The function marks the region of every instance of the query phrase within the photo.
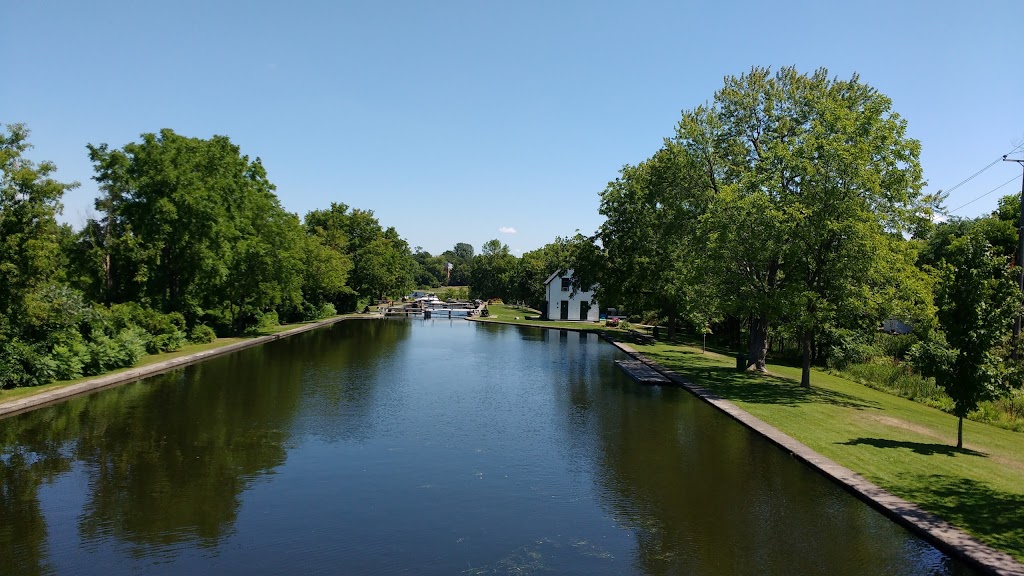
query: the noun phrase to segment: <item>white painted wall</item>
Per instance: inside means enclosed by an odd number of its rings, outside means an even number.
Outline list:
[[[546,299],[548,303],[547,318],[551,320],[560,320],[561,306],[562,301],[568,301],[568,320],[581,321],[580,302],[590,302],[590,307],[585,321],[595,321],[599,320],[600,309],[598,303],[593,300],[593,291],[572,293],[571,288],[565,292],[561,290],[561,278],[572,278],[572,269],[554,278],[546,287]]]

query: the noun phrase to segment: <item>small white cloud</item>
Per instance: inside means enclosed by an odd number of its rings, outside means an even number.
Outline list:
[[[500,233],[507,234],[516,234],[517,230],[513,227],[507,226],[502,226],[498,229]]]

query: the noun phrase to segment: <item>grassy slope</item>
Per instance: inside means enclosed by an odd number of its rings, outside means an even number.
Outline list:
[[[882,487],[946,519],[994,547],[1006,551],[1024,562],[1024,435],[975,422],[964,421],[965,451],[955,450],[957,418],[940,411],[829,374],[813,371],[811,390],[799,388],[799,367],[770,366],[771,376],[735,372],[733,358],[712,353],[701,354],[698,348],[660,343],[635,347],[646,355],[733,402],[824,455],[857,472]]]
[[[176,351],[143,356],[136,365],[115,370],[101,374],[88,376],[72,380],[58,381],[40,386],[16,388],[5,390],[0,390],[0,403],[30,396],[43,392],[72,385],[105,375],[113,374],[175,358],[212,349],[218,348],[249,339],[281,332],[312,322],[303,322],[276,326],[267,329],[251,336],[230,338],[219,338],[212,343],[202,344],[189,344]]]

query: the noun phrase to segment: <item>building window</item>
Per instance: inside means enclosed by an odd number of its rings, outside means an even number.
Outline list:
[[[562,278],[561,281],[561,291],[569,291],[570,289],[571,279],[569,278]]]

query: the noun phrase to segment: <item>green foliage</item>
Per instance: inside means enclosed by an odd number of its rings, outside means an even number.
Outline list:
[[[80,378],[85,374],[86,366],[90,360],[90,351],[88,345],[83,341],[76,339],[64,344],[55,344],[49,354],[55,364],[53,379],[58,380],[68,380]]]
[[[953,402],[941,388],[936,385],[934,379],[923,376],[904,363],[883,359],[875,362],[852,364],[843,367],[840,372],[845,377],[875,389],[913,400],[947,411],[952,410]]]
[[[954,414],[962,419],[978,407],[980,402],[995,397],[1006,376],[1006,368],[995,353],[1014,318],[1021,310],[1021,298],[1014,281],[1002,258],[993,254],[990,244],[975,230],[950,242],[945,260],[940,263],[936,301],[941,332],[914,346],[910,355],[912,361],[924,373],[934,376],[938,385],[944,389],[954,402]],[[962,445],[962,437],[958,437],[958,447]]]
[[[880,354],[880,350],[876,347],[860,332],[842,329],[835,329],[830,334],[832,342],[829,351],[827,365],[833,369],[843,369],[851,365],[869,362]]]
[[[876,331],[874,337],[874,346],[884,356],[898,360],[904,360],[908,358],[910,351],[915,344],[920,341],[919,337],[913,333],[907,334],[889,334]]]
[[[166,129],[157,134],[142,134],[141,141],[113,151],[105,144],[88,147],[103,195],[96,203],[103,216],[89,225],[81,240],[80,262],[93,263],[91,289],[99,289],[98,297],[107,302],[133,302],[165,312],[179,312],[192,324],[208,313],[223,318],[230,327],[239,331],[246,320],[271,307],[296,303],[302,298],[303,232],[296,217],[283,210],[258,158],[252,161],[224,136],[202,139],[184,137]]]
[[[473,259],[471,290],[471,297],[483,299],[499,298],[506,302],[514,299],[518,261],[510,252],[509,248],[496,239],[492,239],[484,244],[479,255]]]
[[[61,250],[62,228],[55,220],[61,210],[60,201],[64,193],[76,187],[77,183],[61,183],[51,178],[57,167],[51,162],[34,163],[23,155],[32,147],[28,142],[29,131],[21,124],[9,124],[0,135],[0,288],[0,334],[14,334],[23,328],[22,320],[26,313],[27,300],[33,292],[63,280],[63,254]]]
[[[214,330],[210,327],[204,324],[197,324],[188,332],[188,341],[197,344],[202,344],[211,343],[216,340],[217,336]]]
[[[279,317],[276,311],[268,311],[270,312],[261,313],[257,315],[251,325],[246,329],[246,333],[255,335],[262,333],[280,325]]]
[[[102,332],[98,333],[88,345],[89,357],[85,372],[88,375],[100,374],[115,369],[132,366],[146,353],[146,346],[149,338],[140,327],[122,329],[112,336]]]
[[[307,233],[322,238],[324,244],[344,256],[344,260],[333,265],[336,271],[332,273],[336,281],[342,275],[337,271],[351,262],[351,271],[348,275],[349,289],[339,291],[337,281],[332,286],[334,304],[340,304],[357,300],[373,300],[387,296],[398,297],[408,292],[415,284],[415,275],[419,265],[413,257],[407,242],[399,237],[394,227],[384,229],[370,211],[355,209],[350,210],[346,204],[332,203],[329,209],[313,211],[306,215],[305,222]]]

